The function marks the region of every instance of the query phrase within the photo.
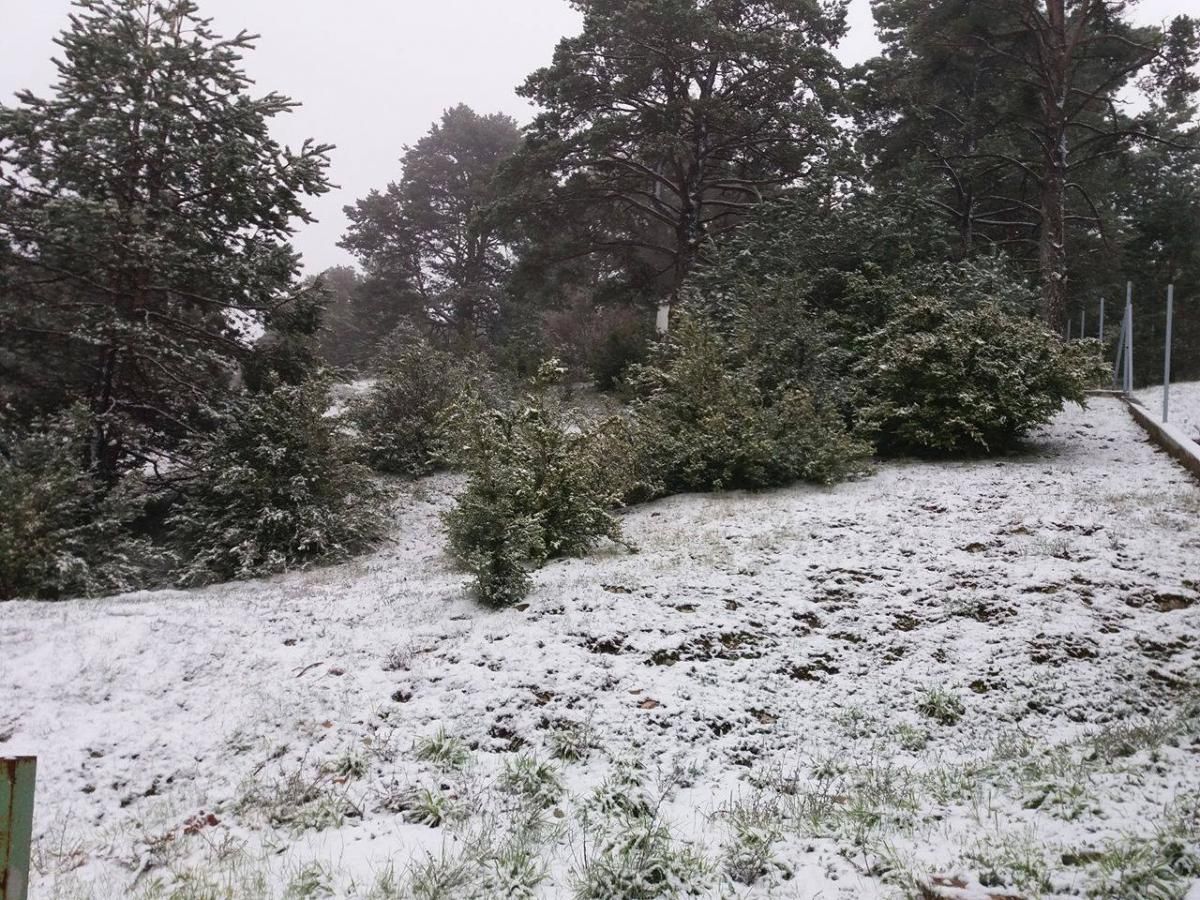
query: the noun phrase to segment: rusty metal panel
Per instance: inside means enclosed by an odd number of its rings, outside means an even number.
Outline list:
[[[18,757],[14,758],[0,758],[0,900],[27,900],[36,772],[36,757]]]

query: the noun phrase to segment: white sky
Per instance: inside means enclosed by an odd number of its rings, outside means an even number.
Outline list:
[[[562,0],[198,0],[202,14],[212,17],[219,32],[229,34],[243,28],[262,35],[257,50],[246,58],[245,67],[264,93],[274,89],[304,104],[276,125],[277,138],[297,146],[305,137],[336,144],[330,177],[340,187],[309,205],[320,221],[303,229],[295,241],[310,272],[351,260],[336,244],[346,225],[341,207],[398,177],[402,146],[416,141],[445,108],[463,101],[482,113],[503,111],[524,123],[532,115],[528,102],[516,96],[513,89],[534,69],[547,63],[560,36],[578,31],[579,16]],[[25,88],[44,94],[54,76],[52,38],[66,26],[71,0],[0,0],[0,102],[9,102],[14,91]],[[851,0],[850,33],[838,54],[848,63],[870,56],[878,46],[873,35],[868,0]],[[1178,0],[1144,0],[1136,18],[1153,23],[1182,12],[1191,4]]]

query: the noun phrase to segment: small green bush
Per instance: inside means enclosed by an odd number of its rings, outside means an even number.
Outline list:
[[[862,399],[861,420],[863,428],[883,450],[924,453],[995,453],[1007,449],[1032,428],[1051,420],[1067,401],[1084,404],[1086,390],[1101,380],[1103,368],[1095,341],[1065,343],[1036,320],[989,302],[969,308],[954,307],[948,300],[918,297],[862,342],[862,358],[857,368]]]
[[[651,317],[645,312],[631,307],[616,307],[597,310],[594,321],[594,339],[588,354],[588,365],[595,387],[602,391],[611,391],[618,387],[631,366],[641,363],[646,359],[652,336]]]
[[[580,296],[567,307],[545,313],[542,320],[543,342],[551,346],[556,357],[562,359],[576,377],[591,379],[598,391],[616,390],[629,366],[645,361],[653,334],[651,313],[647,310],[625,304],[596,306],[591,296]]]
[[[90,419],[84,408],[77,406],[24,428],[0,426],[0,601],[18,597],[52,599],[68,596],[87,596],[133,589],[145,580],[145,567],[154,554],[149,544],[132,536],[130,528],[143,511],[143,495],[135,475],[110,488],[99,481],[83,466]]]
[[[711,863],[699,853],[678,841],[659,811],[666,797],[653,795],[646,787],[640,763],[618,760],[616,772],[595,788],[578,811],[585,835],[580,863],[572,872],[576,897],[580,900],[605,900],[618,897],[630,900],[649,900],[701,895],[710,884],[713,872]]]
[[[965,711],[963,703],[959,697],[946,689],[939,687],[931,687],[923,690],[920,695],[917,705],[917,710],[924,715],[943,725],[953,725],[958,723]]]
[[[614,897],[629,900],[667,900],[680,897],[701,895],[711,880],[711,864],[699,853],[676,839],[666,824],[656,819],[632,819],[596,833],[580,868],[574,873],[575,895],[580,900],[609,900]]]
[[[803,480],[828,483],[864,469],[870,447],[852,437],[840,416],[799,381],[766,390],[753,364],[739,361],[713,327],[701,319],[683,316],[668,341],[659,347],[650,363],[637,369],[632,378],[641,398],[634,406],[633,425],[645,489],[649,495],[742,488],[757,489]]]
[[[328,383],[317,379],[298,386],[281,386],[268,393],[247,395],[229,407],[216,431],[193,440],[186,446],[191,472],[168,523],[188,560],[177,576],[185,584],[259,576],[318,562],[336,561],[372,546],[383,534],[385,497],[357,456],[351,441],[340,429],[337,419],[325,415],[329,405]]]
[[[457,437],[456,458],[468,474],[468,484],[446,517],[452,552],[474,573],[479,597],[488,604],[501,606],[515,603],[529,591],[528,567],[538,567],[554,557],[583,555],[604,537],[623,543],[619,524],[611,510],[619,503],[619,491],[611,485],[600,450],[604,427],[572,424],[546,388],[551,367],[544,367],[537,386],[521,399],[500,409],[490,408],[476,396],[461,403],[452,418]]]
[[[443,462],[446,451],[445,414],[467,387],[471,365],[449,353],[435,348],[425,339],[410,331],[386,342],[374,365],[377,380],[366,395],[352,406],[349,417],[357,431],[364,458],[375,470],[389,474],[417,477],[430,473]]]

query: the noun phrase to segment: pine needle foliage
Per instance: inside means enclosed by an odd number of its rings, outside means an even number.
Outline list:
[[[271,122],[297,104],[278,93],[255,96],[241,59],[254,48],[254,35],[220,36],[191,0],[75,0],[68,27],[57,37],[56,79],[47,97],[19,91],[12,105],[0,105],[0,242],[19,277],[0,293],[1,375],[10,365],[34,385],[67,379],[66,394],[86,399],[94,417],[88,460],[108,482],[172,447],[230,393],[231,378],[253,344],[252,322],[294,300],[299,263],[289,243],[295,221],[310,221],[304,198],[327,192],[328,146],[308,141],[293,151],[271,137]]]
[[[602,436],[609,424],[574,423],[552,395],[549,386],[563,371],[555,362],[544,365],[529,392],[501,408],[490,408],[476,395],[459,404],[453,413],[456,458],[468,474],[468,484],[446,517],[452,553],[475,575],[477,594],[488,605],[503,606],[518,602],[530,589],[529,571],[556,557],[584,555],[604,537],[625,544],[614,509],[620,503],[620,490],[606,472]]]
[[[368,464],[376,470],[388,474],[416,477],[428,474],[445,462],[447,452],[446,415],[451,406],[462,397],[468,386],[472,364],[461,357],[435,347],[425,338],[410,329],[401,329],[402,333],[389,339],[375,361],[376,380],[367,395],[353,405],[350,418],[358,432],[361,449]]]
[[[834,482],[862,470],[871,448],[851,435],[838,413],[803,382],[764,385],[753,359],[739,357],[711,323],[700,317],[682,316],[669,341],[660,345],[650,363],[636,370],[633,380],[641,397],[634,407],[633,423],[644,488],[652,496],[694,491],[765,488],[799,481]]]
[[[884,451],[942,454],[986,454],[1006,451],[1034,427],[1049,422],[1066,402],[1085,403],[1087,389],[1101,382],[1105,371],[1095,341],[1064,342],[1039,321],[989,302],[962,309],[943,299],[924,297],[900,308],[896,315],[862,342],[862,358],[857,370],[862,398],[862,427]]]
[[[143,499],[132,477],[111,489],[83,465],[90,428],[86,409],[76,406],[24,428],[0,427],[0,600],[23,598],[53,599],[118,592],[138,586],[146,576],[143,568],[153,555],[148,544],[131,536],[130,527],[143,511]]]
[[[282,385],[268,392],[247,395],[229,406],[217,430],[196,438],[186,446],[193,470],[168,524],[188,560],[177,576],[184,585],[260,576],[317,563],[339,561],[371,547],[383,536],[387,497],[358,458],[356,449],[336,418],[329,416],[329,383],[316,379],[297,386]]]

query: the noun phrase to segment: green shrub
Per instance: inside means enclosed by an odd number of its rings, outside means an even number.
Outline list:
[[[584,835],[580,864],[572,871],[576,897],[580,900],[606,900],[610,898],[649,900],[702,895],[713,874],[710,862],[694,849],[681,843],[672,833],[668,823],[659,813],[667,797],[653,795],[646,787],[640,763],[622,760],[617,763],[616,771],[595,788],[581,806],[579,813]]]
[[[446,453],[445,414],[466,388],[471,366],[449,353],[435,348],[424,338],[410,333],[406,339],[395,339],[388,342],[374,364],[377,380],[366,395],[351,407],[350,418],[359,434],[360,447],[368,464],[379,472],[415,477],[427,474],[439,466]]]
[[[829,204],[829,185],[816,178],[809,186],[757,206],[743,226],[737,229],[689,279],[693,293],[698,295],[703,308],[719,313],[733,306],[776,306],[799,303],[818,314],[829,317],[827,324],[837,332],[865,324],[878,328],[890,313],[890,297],[868,297],[848,279],[859,272],[872,281],[883,281],[894,273],[915,268],[924,260],[945,259],[949,249],[940,242],[936,229],[929,229],[925,212],[893,192],[850,193]]]
[[[630,368],[646,359],[652,336],[651,318],[649,313],[625,306],[597,310],[594,319],[594,340],[589,348],[587,364],[596,388],[602,391],[609,391],[617,388]]]
[[[215,432],[193,440],[185,449],[191,461],[189,478],[168,523],[189,559],[179,574],[179,581],[193,584],[225,579],[254,577],[314,563],[340,560],[372,546],[384,533],[384,496],[334,418],[326,415],[329,404],[328,383],[319,380],[296,386],[281,386],[268,393],[247,395],[229,407]]]
[[[492,344],[489,349],[489,357],[497,370],[514,379],[522,380],[535,377],[540,365],[547,357],[555,355],[546,345],[547,338],[541,318],[533,311],[519,304],[514,304],[507,314],[507,318],[502,320],[503,327],[492,339]]]
[[[528,567],[538,567],[554,557],[583,555],[604,537],[623,543],[618,521],[611,511],[619,502],[619,491],[610,483],[600,451],[605,425],[593,426],[571,422],[546,388],[551,367],[545,365],[535,388],[519,400],[500,409],[490,408],[476,396],[461,403],[453,417],[457,439],[456,456],[468,475],[468,484],[446,516],[452,553],[475,574],[478,595],[489,605],[510,605],[526,595],[529,585]]]
[[[649,495],[742,488],[763,488],[804,480],[831,483],[863,469],[870,448],[850,435],[839,414],[799,381],[767,390],[753,361],[740,361],[711,325],[696,317],[681,316],[668,342],[659,346],[650,364],[637,368],[632,378],[641,397],[634,407],[633,427],[646,491]]]
[[[575,895],[580,900],[609,900],[614,897],[629,900],[668,900],[682,896],[701,896],[711,879],[711,865],[696,851],[675,838],[666,824],[656,819],[633,819],[607,830],[598,831],[593,837],[581,867],[574,873]]]
[[[958,308],[946,300],[924,297],[913,301],[862,342],[862,357],[857,369],[863,401],[861,416],[863,428],[884,450],[926,453],[995,453],[1010,447],[1031,428],[1050,421],[1067,401],[1084,404],[1086,390],[1098,382],[1104,373],[1095,341],[1064,343],[1039,322],[994,303],[982,303],[971,308]]]
[[[609,391],[618,386],[628,367],[645,360],[652,336],[652,316],[648,311],[626,305],[594,306],[591,296],[581,296],[567,307],[546,313],[543,317],[543,330],[545,342],[551,345],[556,356],[564,361],[572,372],[581,377],[591,379],[598,390]]]
[[[797,371],[827,399],[849,414],[851,398],[841,390],[850,385],[857,356],[855,344],[921,297],[944,297],[963,309],[994,302],[1011,311],[1036,312],[1038,297],[1019,268],[1001,254],[948,263],[952,251],[927,224],[924,212],[892,191],[849,195],[830,205],[815,182],[814,193],[803,190],[761,205],[688,281],[688,303],[729,337],[762,360],[758,371],[768,378],[792,378]]]
[[[80,406],[22,428],[0,426],[0,601],[20,597],[48,599],[118,592],[138,586],[145,579],[145,568],[154,554],[148,543],[134,538],[129,530],[144,508],[140,485],[133,475],[111,488],[99,482],[82,464],[89,435],[89,414]]]

